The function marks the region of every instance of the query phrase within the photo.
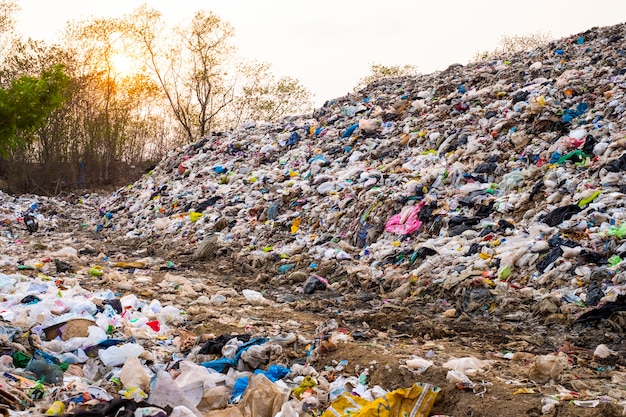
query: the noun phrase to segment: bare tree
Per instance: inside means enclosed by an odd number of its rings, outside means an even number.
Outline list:
[[[471,61],[472,62],[476,62],[484,60],[499,59],[515,54],[531,51],[550,42],[551,38],[550,33],[537,32],[529,34],[507,35],[501,36],[498,47],[490,51],[477,51]]]
[[[97,18],[69,22],[58,43],[52,44],[31,40],[11,42],[8,56],[3,60],[1,69],[7,81],[20,75],[36,76],[52,62],[62,63],[70,80],[62,107],[54,111],[36,132],[29,132],[29,145],[12,154],[12,161],[17,167],[21,163],[38,164],[61,176],[76,177],[71,171],[80,166],[93,181],[103,184],[114,182],[115,168],[122,161],[135,162],[146,157],[159,158],[172,146],[191,142],[213,130],[233,128],[242,121],[255,120],[273,121],[285,115],[310,109],[310,93],[296,80],[290,77],[275,78],[271,73],[269,64],[242,63],[232,43],[234,32],[232,27],[213,13],[200,11],[186,24],[176,28],[167,27],[159,12],[147,6],[143,6],[123,18]],[[6,25],[10,26],[11,1],[0,0],[0,28],[3,24],[2,12],[7,16]],[[132,68],[124,70],[120,64],[122,57]]]
[[[0,72],[0,85],[5,87],[9,78],[5,72],[4,67],[8,52],[11,48],[16,36],[15,31],[15,14],[19,11],[19,7],[14,0],[0,0],[0,64],[3,68]]]
[[[237,71],[239,78],[235,97],[229,109],[220,120],[220,124],[228,128],[235,128],[244,122],[266,121],[270,122],[275,121],[289,114],[300,114],[312,110],[311,93],[298,80],[291,77],[282,77],[276,80],[270,69],[270,64],[251,61],[239,65]]]
[[[190,141],[206,134],[211,128],[211,124],[217,115],[233,101],[235,84],[234,77],[228,77],[228,70],[234,49],[231,43],[234,33],[232,27],[213,13],[200,11],[195,14],[190,24],[168,32],[163,23],[161,14],[156,10],[143,6],[127,18],[137,43],[141,46],[145,62],[150,67],[159,83],[176,119],[180,124]]]
[[[417,67],[409,64],[388,66],[381,64],[372,64],[370,70],[370,74],[360,79],[354,89],[356,92],[366,87],[376,81],[381,79],[405,76],[412,76],[417,74]]]

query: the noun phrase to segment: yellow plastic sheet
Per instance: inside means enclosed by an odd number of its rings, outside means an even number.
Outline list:
[[[300,218],[296,218],[292,220],[291,229],[291,234],[296,234],[298,231],[300,227],[301,223],[301,219]]]
[[[440,388],[425,384],[414,384],[412,387],[399,389],[389,393],[386,395],[371,402],[359,397],[344,393],[335,401],[331,405],[321,416],[324,417],[428,417]]]

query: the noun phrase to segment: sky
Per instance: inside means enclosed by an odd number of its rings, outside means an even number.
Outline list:
[[[369,74],[372,64],[393,65],[415,65],[421,74],[442,70],[455,63],[466,64],[478,51],[493,50],[503,35],[549,34],[551,38],[556,39],[579,33],[596,26],[614,25],[626,21],[626,0],[528,0],[517,2],[485,0],[320,0],[309,2],[276,0],[19,0],[18,30],[21,34],[40,40],[54,41],[68,21],[92,17],[119,17],[146,3],[158,10],[173,24],[188,22],[196,10],[210,10],[235,27],[235,42],[242,56],[270,63],[275,76],[290,76],[296,78],[313,93],[316,106],[352,91],[358,80]]]

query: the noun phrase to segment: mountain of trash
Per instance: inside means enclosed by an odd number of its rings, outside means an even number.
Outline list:
[[[626,276],[622,270],[626,256],[626,24],[619,24],[560,39],[529,52],[507,56],[497,60],[458,65],[431,74],[380,80],[356,93],[328,101],[313,113],[271,124],[251,123],[231,132],[214,133],[193,144],[172,151],[142,179],[115,192],[100,209],[97,231],[107,237],[165,246],[209,265],[260,275],[308,294],[316,291],[375,292],[388,299],[418,298],[437,305],[449,314],[491,314],[514,319],[529,313],[519,305],[533,303],[532,313],[565,313],[578,320],[595,317],[593,307],[606,302],[622,305],[619,296],[626,293]]]
[[[310,115],[289,118],[274,124],[248,124],[233,132],[215,133],[169,154],[144,177],[110,195],[11,196],[0,191],[0,411],[1,415],[264,417],[419,415],[427,416],[574,415],[589,417],[621,415],[626,403],[625,343],[622,337],[626,324],[626,204],[626,23],[557,40],[531,52],[463,66],[454,65],[439,73],[378,81],[362,91],[330,101]]]

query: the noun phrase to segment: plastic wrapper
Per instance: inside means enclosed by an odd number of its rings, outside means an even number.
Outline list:
[[[267,300],[260,292],[252,290],[246,289],[242,291],[242,294],[251,305],[256,306],[266,306],[271,304],[270,300]]]
[[[433,362],[419,357],[411,357],[406,361],[406,365],[410,368],[415,370],[419,373],[422,373],[426,371],[429,367],[433,365]]]
[[[393,391],[373,401],[368,401],[360,397],[345,393],[332,403],[328,409],[322,415],[322,417],[335,417],[339,416],[362,417],[392,417],[405,415],[419,417],[428,417],[436,399],[439,389],[429,384],[415,384],[411,387]]]

